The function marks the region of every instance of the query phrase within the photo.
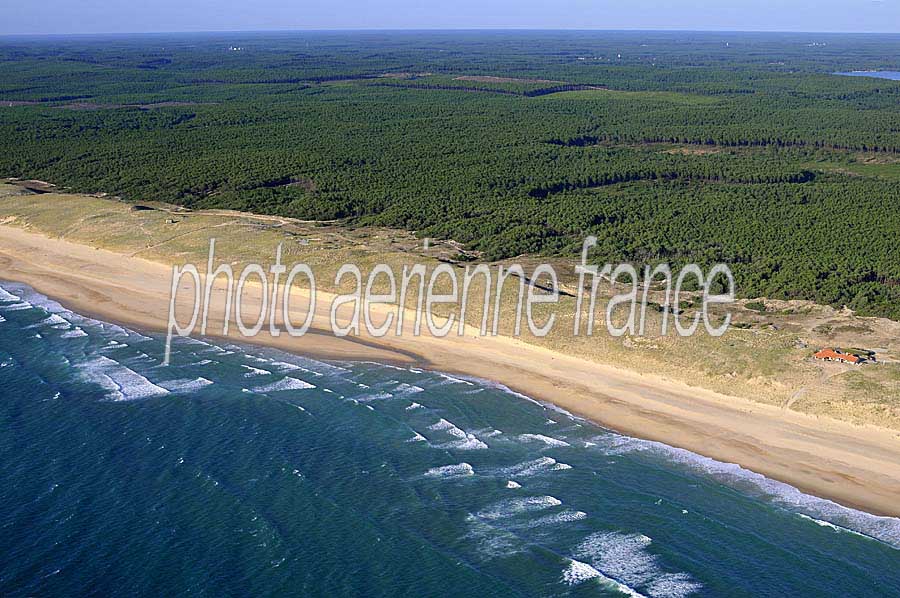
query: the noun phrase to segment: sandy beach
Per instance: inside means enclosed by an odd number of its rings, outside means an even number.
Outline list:
[[[265,331],[253,339],[243,339],[232,326],[229,339],[265,345],[325,359],[367,360],[409,365],[496,381],[516,391],[556,405],[619,432],[689,450],[725,462],[737,464],[807,492],[879,515],[900,516],[900,434],[874,426],[857,426],[829,418],[806,415],[755,402],[719,394],[656,376],[638,374],[617,365],[584,360],[506,337],[451,336],[440,339],[429,336],[335,338],[325,327],[332,296],[319,292],[313,329],[305,337],[271,336]],[[0,227],[0,280],[24,282],[76,312],[143,330],[165,332],[172,272],[165,264],[49,237],[6,225]],[[193,292],[179,293],[178,314],[189,313]],[[247,312],[260,306],[259,287],[247,295]],[[210,318],[210,331],[221,330],[221,321]],[[304,304],[299,295],[291,305]]]

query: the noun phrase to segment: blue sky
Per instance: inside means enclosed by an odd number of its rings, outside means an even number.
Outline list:
[[[900,0],[449,0],[57,0],[0,0],[0,34],[41,33],[158,32],[362,28],[497,28],[654,29],[812,31],[900,32]]]

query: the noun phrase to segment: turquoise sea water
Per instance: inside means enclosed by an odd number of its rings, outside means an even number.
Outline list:
[[[161,366],[162,340],[80,317],[20,285],[3,283],[0,307],[0,596],[68,595],[527,596],[900,596],[900,521],[851,511],[738,468],[661,445],[618,435],[485,382],[374,364],[326,363],[273,351],[194,341],[177,342],[171,367]]]

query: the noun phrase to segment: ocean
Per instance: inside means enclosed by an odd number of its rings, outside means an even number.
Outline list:
[[[0,314],[0,592],[3,596],[140,595],[453,596],[900,596],[900,520],[873,516],[813,497],[743,469],[657,443],[622,436],[488,382],[370,363],[329,363],[276,351],[210,341],[176,341],[170,367],[162,366],[163,339],[76,315],[24,285],[1,283]]]

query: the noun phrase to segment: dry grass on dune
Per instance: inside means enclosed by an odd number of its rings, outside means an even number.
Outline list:
[[[702,334],[682,339],[671,330],[667,336],[658,335],[662,315],[651,309],[647,313],[646,336],[613,338],[602,329],[592,337],[572,336],[574,298],[565,295],[552,309],[558,319],[552,333],[546,339],[523,336],[523,340],[571,355],[662,376],[712,390],[815,415],[830,416],[856,423],[871,423],[900,430],[900,323],[875,318],[859,318],[851,313],[804,302],[763,301],[766,310],[746,308],[746,300],[731,308],[735,323],[724,336],[717,338]],[[316,272],[320,289],[334,291],[333,276],[342,263],[356,262],[364,273],[381,262],[400,272],[404,264],[424,263],[432,267],[459,252],[453,243],[437,243],[426,252],[412,233],[386,229],[358,228],[220,211],[189,212],[165,204],[146,204],[143,209],[109,198],[59,193],[34,194],[14,185],[0,184],[0,224],[12,225],[51,236],[168,264],[192,262],[204,269],[211,237],[216,239],[217,262],[227,261],[237,268],[249,262],[272,264],[278,244],[283,246],[283,263],[307,262]],[[881,364],[858,367],[816,363],[810,355],[823,345],[875,349]],[[517,280],[508,279],[501,307],[501,332],[510,332],[515,309]],[[563,289],[574,291],[574,261],[553,260]],[[468,324],[480,325],[481,311],[476,300],[469,307]],[[541,260],[533,257],[520,260],[528,272]],[[535,319],[543,320],[552,308],[540,306]],[[470,293],[476,297],[482,288],[476,284]],[[599,301],[598,312],[605,312],[605,301]]]

